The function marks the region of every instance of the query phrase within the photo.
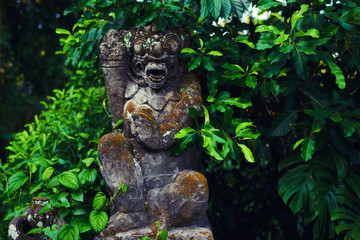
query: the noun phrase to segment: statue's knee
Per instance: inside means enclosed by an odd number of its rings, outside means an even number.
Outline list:
[[[202,200],[207,202],[209,193],[207,181],[204,175],[198,172],[194,171],[183,171],[177,176],[176,180],[176,184],[178,184],[179,188],[179,194],[184,197],[193,199],[197,201]]]
[[[133,158],[132,150],[132,146],[130,142],[121,134],[115,133],[110,133],[105,135],[100,139],[100,140],[98,144],[98,152],[99,158],[104,157],[112,156],[113,157],[119,157],[124,160],[128,159],[129,158]]]

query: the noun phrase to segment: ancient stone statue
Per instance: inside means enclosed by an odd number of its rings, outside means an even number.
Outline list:
[[[173,136],[181,129],[194,124],[188,112],[188,108],[192,107],[200,111],[202,102],[199,80],[194,75],[186,71],[179,56],[180,50],[186,46],[187,36],[181,29],[169,28],[161,33],[155,25],[133,28],[128,31],[111,30],[106,34],[100,47],[100,56],[112,117],[112,122],[115,132],[103,136],[98,145],[98,154],[100,162],[100,169],[108,188],[109,193],[112,197],[118,188],[122,178],[129,189],[126,194],[118,194],[112,203],[110,220],[107,228],[97,236],[97,239],[138,239],[142,236],[154,237],[157,229],[156,221],[160,221],[161,227],[169,231],[169,239],[213,239],[205,214],[208,201],[208,187],[206,179],[202,174],[198,172],[201,168],[200,159],[200,153],[195,146],[177,156],[170,156],[171,149],[176,141]],[[115,124],[123,118],[124,130],[116,129]]]
[[[40,210],[48,203],[49,203],[51,199],[38,197],[32,199],[32,205],[25,210],[25,216],[16,217],[10,223],[8,232],[10,240],[40,240],[51,239],[43,234],[45,233],[31,234],[27,234],[30,230],[35,228],[44,227],[42,228],[50,227],[54,224],[56,224],[59,230],[66,222],[57,215],[57,211],[54,209],[42,214],[39,214]]]

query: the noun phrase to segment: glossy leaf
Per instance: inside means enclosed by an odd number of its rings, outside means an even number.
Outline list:
[[[109,220],[109,218],[106,212],[103,211],[99,212],[94,210],[90,213],[89,218],[89,220],[90,224],[96,233],[98,233],[100,232],[106,227]]]
[[[295,25],[299,19],[303,17],[303,13],[306,12],[309,7],[309,5],[305,4],[300,5],[301,9],[295,12],[291,17],[291,27],[292,29],[296,26]]]
[[[314,153],[315,147],[315,140],[311,137],[309,138],[308,138],[302,143],[301,152],[301,157],[306,161],[310,160],[312,157]]]
[[[77,175],[71,172],[67,171],[59,175],[58,178],[59,182],[66,187],[73,189],[79,189],[80,184],[78,179]]]
[[[339,89],[344,89],[346,85],[344,76],[342,71],[335,63],[328,59],[326,59],[332,74],[334,74],[336,79],[336,84],[338,85]]]
[[[13,194],[14,193],[18,190],[28,181],[29,177],[24,174],[25,173],[20,172],[11,176],[8,181],[8,190],[9,194]]]
[[[43,173],[42,178],[44,180],[46,180],[50,178],[54,171],[53,167],[49,167],[45,169]]]
[[[67,224],[63,225],[58,233],[58,239],[61,240],[78,240],[79,238],[79,231],[77,226],[75,225],[74,225]]]
[[[241,149],[241,150],[244,155],[245,159],[249,162],[254,163],[255,161],[255,160],[251,151],[246,145],[242,144],[238,144],[238,145]]]
[[[295,122],[298,117],[297,111],[293,110],[286,110],[276,114],[276,116],[271,125],[270,132],[271,136],[283,136],[287,134],[292,128],[292,126],[291,125],[295,123]]]
[[[98,192],[95,196],[93,200],[92,210],[93,208],[93,210],[98,211],[102,210],[105,205],[106,201],[107,201],[106,196],[103,192]]]

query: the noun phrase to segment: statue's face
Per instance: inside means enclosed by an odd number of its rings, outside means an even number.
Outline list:
[[[178,35],[171,33],[167,33],[165,34],[157,32],[144,33],[140,32],[135,36],[131,42],[130,51],[132,55],[130,62],[132,72],[136,78],[142,78],[147,85],[154,89],[161,89],[170,81],[174,81],[178,75],[179,67],[178,54],[182,47],[182,41]]]

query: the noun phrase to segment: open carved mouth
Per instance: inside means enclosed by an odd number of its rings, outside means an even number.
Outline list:
[[[149,62],[145,68],[145,71],[146,75],[151,81],[156,82],[162,82],[166,77],[168,73],[165,63],[158,63],[150,62],[150,64]]]

